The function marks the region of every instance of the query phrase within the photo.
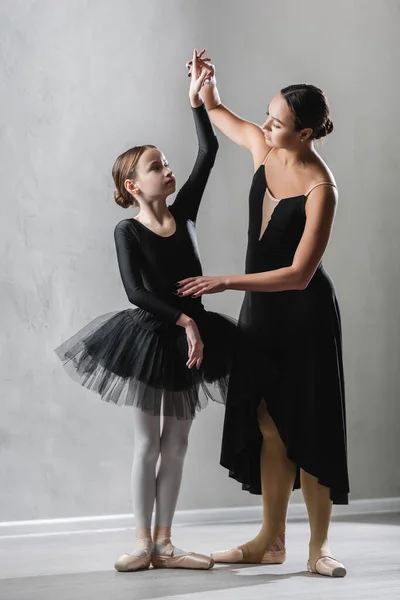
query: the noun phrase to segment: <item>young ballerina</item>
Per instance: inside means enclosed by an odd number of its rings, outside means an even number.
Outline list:
[[[198,154],[193,170],[171,206],[167,207],[166,200],[175,190],[175,179],[165,157],[159,149],[150,145],[134,147],[117,158],[113,168],[113,178],[116,186],[115,199],[121,207],[139,206],[137,217],[124,219],[115,227],[115,242],[121,278],[129,300],[138,307],[100,316],[56,350],[66,369],[86,387],[99,393],[102,399],[110,403],[132,406],[134,429],[134,458],[132,470],[132,497],[136,529],[136,545],[130,553],[122,555],[115,563],[117,571],[134,571],[148,568],[151,564],[156,568],[210,569],[215,564],[211,557],[178,549],[171,543],[171,527],[179,493],[189,434],[195,412],[203,407],[199,393],[202,389],[208,397],[215,399],[207,384],[215,383],[223,397],[226,393],[232,351],[236,337],[236,325],[225,317],[205,310],[200,299],[182,298],[177,294],[175,281],[202,272],[196,238],[195,224],[199,205],[219,146],[200,94],[206,71],[199,73],[196,51],[193,56],[194,72],[189,93],[199,144]],[[153,536],[151,526],[154,503],[156,510]],[[160,458],[158,474],[155,466]]]
[[[253,365],[253,379],[257,382],[258,390],[244,388],[240,368],[233,368],[228,393],[221,457],[221,464],[251,493],[263,493],[263,525],[255,539],[239,547],[212,555],[216,562],[279,563],[285,559],[285,533],[287,509],[292,489],[301,486],[307,507],[311,532],[308,567],[310,572],[342,578],[346,573],[344,566],[331,556],[328,539],[332,503],[347,504],[349,488],[347,467],[346,426],[340,312],[333,284],[321,262],[330,237],[337,203],[337,189],[333,175],[314,147],[314,141],[328,135],[333,128],[325,95],[319,88],[308,84],[293,85],[283,89],[271,100],[263,127],[241,119],[222,104],[217,90],[214,67],[201,53],[198,61],[209,72],[202,93],[213,124],[231,139],[251,152],[255,165],[249,200],[250,208],[246,274],[223,277],[192,277],[180,281],[180,293],[185,297],[220,292],[229,289],[246,291],[239,322],[252,333],[258,356]],[[264,363],[269,360],[274,360],[281,374],[272,378]]]

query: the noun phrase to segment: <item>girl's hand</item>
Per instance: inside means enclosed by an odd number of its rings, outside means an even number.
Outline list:
[[[181,296],[187,296],[198,297],[204,294],[210,294],[224,292],[227,288],[227,277],[215,277],[199,276],[197,277],[188,278],[178,282],[178,294]]]
[[[205,69],[207,73],[203,85],[215,83],[215,66],[211,62],[211,58],[205,57],[204,56],[206,50],[204,48],[197,56],[197,60],[196,62],[199,69],[203,70]],[[194,58],[186,63],[186,67],[188,70],[188,76],[192,77],[194,62]]]
[[[207,69],[202,67],[199,63],[198,60],[197,50],[195,48],[193,52],[192,67],[192,73],[189,91],[189,95],[191,102],[192,106],[199,106],[202,104],[202,100],[200,96],[200,91],[203,85],[205,79],[207,75]]]
[[[197,326],[195,322],[191,320],[191,323],[185,327],[185,331],[187,339],[189,352],[188,356],[188,360],[186,366],[190,369],[196,366],[197,369],[199,369],[203,359],[203,351],[204,345],[202,340]]]

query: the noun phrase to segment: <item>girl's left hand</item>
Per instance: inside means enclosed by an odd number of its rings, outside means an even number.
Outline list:
[[[197,68],[203,70],[204,68],[207,72],[206,78],[204,81],[203,86],[207,84],[216,84],[215,75],[215,66],[211,62],[211,58],[205,57],[204,55],[206,51],[204,48],[200,53],[197,54]],[[193,66],[193,59],[186,63],[186,67],[188,71],[188,76],[192,78]]]
[[[177,293],[181,296],[187,296],[198,297],[207,294],[219,293],[225,291],[227,287],[226,277],[221,276],[217,277],[201,276],[188,278],[178,282],[179,289]]]
[[[193,54],[191,73],[191,79],[190,83],[189,96],[192,98],[198,96],[203,85],[205,79],[208,73],[206,68],[205,68],[199,63],[197,51],[198,50],[194,49]],[[203,50],[200,54],[201,57],[204,52]]]

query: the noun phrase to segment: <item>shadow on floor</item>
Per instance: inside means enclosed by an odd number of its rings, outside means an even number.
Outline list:
[[[82,600],[107,600],[142,600],[202,592],[246,588],[299,577],[314,577],[310,573],[303,571],[291,573],[253,573],[248,576],[238,576],[238,570],[254,569],[256,565],[236,565],[216,568],[208,572],[181,570],[150,570],[138,573],[119,573],[112,571],[23,578],[4,580],[0,582],[0,598],[7,600],[23,599],[28,600],[68,600],[72,598]],[[265,567],[256,567],[273,570],[273,566]]]

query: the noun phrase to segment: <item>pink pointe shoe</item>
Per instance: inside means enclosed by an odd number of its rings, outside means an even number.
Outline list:
[[[246,556],[247,553],[243,551],[241,547],[237,547],[229,550],[215,552],[211,555],[216,563],[233,564],[267,564],[271,565],[276,564],[282,564],[285,560],[286,556],[285,543],[285,533],[277,538],[275,544],[271,548],[267,550],[263,556],[257,557]]]
[[[151,562],[151,556],[137,556],[129,554],[124,554],[118,558],[114,566],[117,571],[122,572],[130,572],[149,569]]]
[[[193,552],[189,552],[184,554],[175,556],[157,555],[152,555],[151,560],[154,569],[167,569],[169,568],[178,569],[176,568],[185,569],[210,570],[214,565],[214,560],[209,556],[198,554]]]
[[[175,548],[171,542],[170,536],[171,532],[170,528],[158,527],[154,538],[159,540],[155,545],[151,558],[153,568],[158,569],[184,569],[207,570],[211,569],[214,565],[214,560],[209,556],[192,552],[184,552]],[[178,551],[176,555],[174,553]]]
[[[339,562],[334,558],[330,556],[320,556],[315,563],[313,569],[311,566],[309,560],[307,563],[307,568],[310,573],[317,574],[325,576],[334,577],[346,577],[347,572],[343,564]]]

